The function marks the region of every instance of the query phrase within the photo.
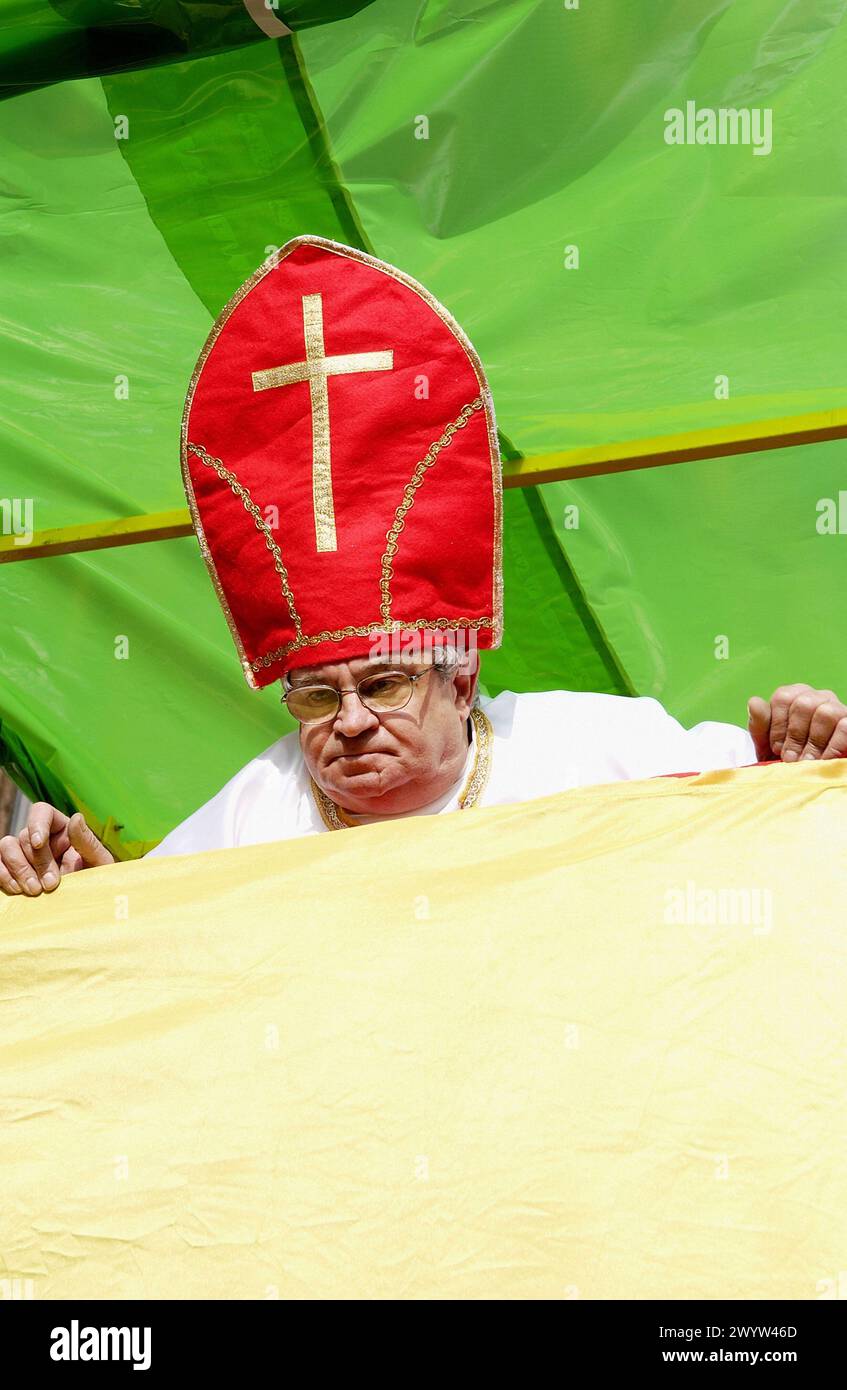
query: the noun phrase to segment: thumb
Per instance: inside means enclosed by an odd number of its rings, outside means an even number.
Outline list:
[[[773,757],[770,741],[771,707],[769,702],[755,695],[748,702],[748,729],[755,746],[758,761],[767,761]]]
[[[83,862],[83,867],[99,866],[114,863],[114,857],[99,840],[87,824],[82,813],[77,811],[70,819],[67,826],[67,831],[72,847],[76,850]]]

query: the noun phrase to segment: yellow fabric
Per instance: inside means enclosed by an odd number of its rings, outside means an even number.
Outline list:
[[[813,1298],[831,1296],[847,1253],[847,1110],[845,1014],[847,763],[831,762],[735,771],[587,789],[527,804],[417,819],[274,844],[96,869],[67,879],[54,897],[4,900],[0,914],[2,1069],[0,1275],[42,1298]],[[746,921],[708,923],[710,901],[728,887],[769,908]]]

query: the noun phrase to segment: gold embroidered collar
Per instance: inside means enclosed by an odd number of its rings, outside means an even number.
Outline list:
[[[493,750],[493,730],[488,716],[478,707],[474,707],[470,716],[475,730],[475,749],[472,767],[458,798],[459,809],[464,810],[478,803],[485,789],[490,774]],[[355,827],[356,823],[310,778],[310,787],[318,810],[327,829],[336,830]]]

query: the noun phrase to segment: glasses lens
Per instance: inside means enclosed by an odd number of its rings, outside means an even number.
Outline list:
[[[390,672],[369,676],[359,683],[358,689],[360,697],[367,707],[375,711],[383,711],[402,708],[410,701],[413,686],[409,676],[402,672]]]
[[[338,692],[330,686],[299,687],[288,692],[286,702],[288,710],[301,723],[319,722],[332,717],[337,713],[340,702]]]

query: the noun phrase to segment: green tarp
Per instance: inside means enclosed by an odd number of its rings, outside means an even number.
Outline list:
[[[830,412],[846,405],[841,380],[845,288],[843,164],[845,5],[832,0],[652,3],[644,0],[585,0],[576,10],[548,0],[384,0],[371,4],[301,3],[268,11],[295,35],[268,39],[241,4],[2,0],[0,136],[5,297],[1,498],[31,500],[36,531],[182,507],[177,430],[188,377],[211,322],[237,286],[273,248],[304,230],[360,245],[422,279],[455,313],[487,365],[506,454],[529,456]],[[745,698],[791,678],[847,690],[838,601],[847,573],[847,536],[821,531],[822,502],[847,487],[840,441],[513,490],[505,497],[506,640],[482,665],[488,689],[576,688],[654,694],[686,722],[711,717],[743,722]],[[274,691],[248,692],[193,537],[0,566],[4,658],[0,666],[0,756],[26,791],[85,808],[99,826],[111,822],[128,854],[159,838],[289,725]],[[666,112],[693,100],[698,108],[753,108],[772,112],[772,147],[666,144]]]

